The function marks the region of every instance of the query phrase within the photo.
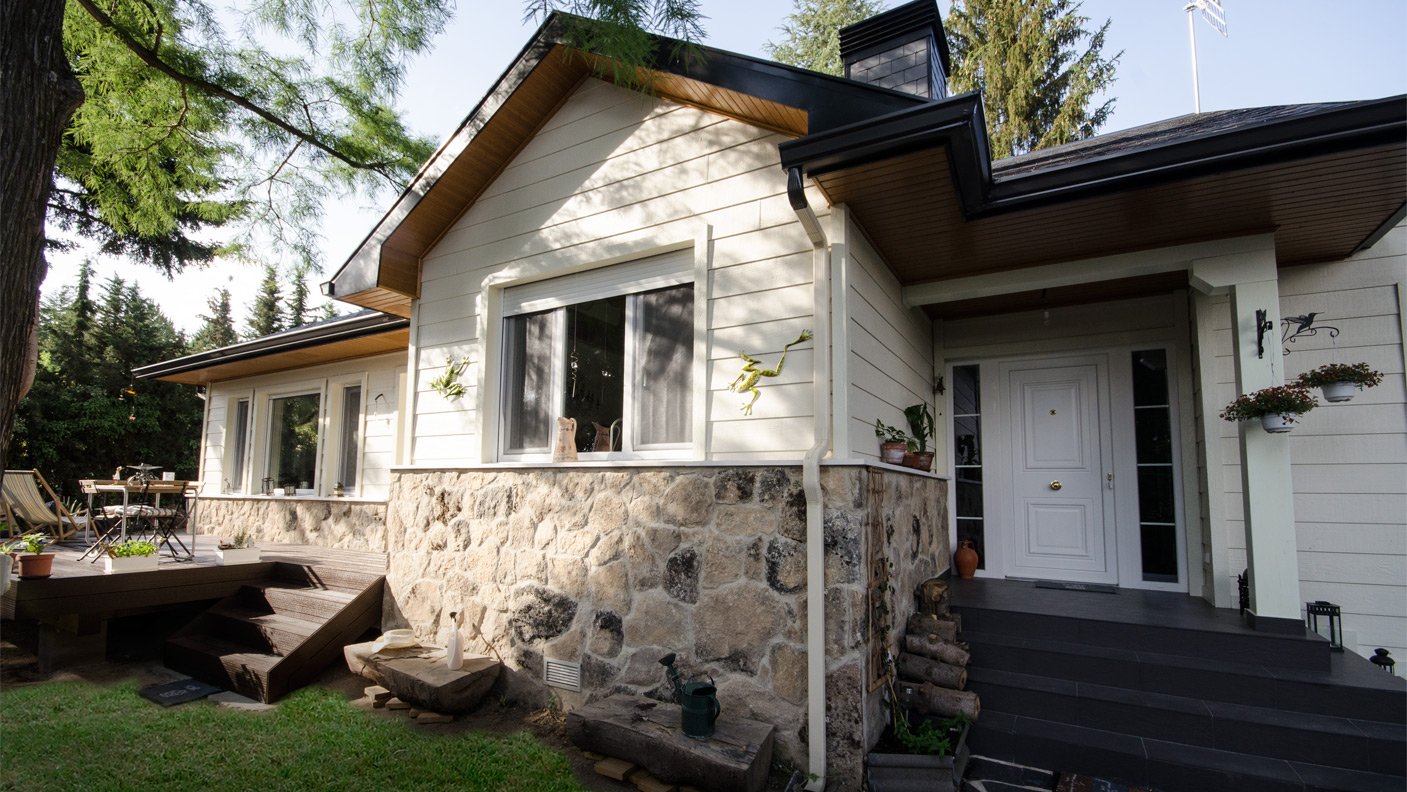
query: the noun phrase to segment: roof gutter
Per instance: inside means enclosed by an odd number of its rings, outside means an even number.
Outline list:
[[[831,405],[830,389],[822,385],[830,381],[829,268],[830,258],[826,236],[818,218],[806,199],[800,167],[789,169],[787,192],[790,203],[813,245],[813,340],[814,354],[813,396],[814,442],[804,457],[802,467],[803,490],[806,502],[807,701],[808,763],[810,780],[806,788],[815,792],[826,789],[826,681],[824,523],[824,504],[820,476],[820,462],[830,447]]]

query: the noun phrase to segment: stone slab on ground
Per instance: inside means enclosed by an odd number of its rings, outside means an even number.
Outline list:
[[[714,735],[707,740],[696,740],[685,736],[680,728],[680,707],[641,697],[618,694],[569,712],[566,721],[567,735],[579,748],[634,762],[668,785],[685,784],[719,792],[759,792],[764,789],[770,767],[775,731],[774,725],[725,714],[717,719]]]
[[[277,704],[267,704],[231,691],[225,691],[208,696],[207,700],[218,704],[223,707],[240,710],[253,711],[268,711],[276,708]]]
[[[596,773],[615,780],[625,781],[637,770],[637,766],[633,763],[626,760],[615,758],[605,758],[596,762],[593,769]],[[589,755],[594,752],[585,752]]]
[[[420,709],[441,713],[455,714],[468,712],[476,708],[494,684],[501,669],[501,663],[490,658],[466,655],[462,669],[450,671],[445,664],[443,648],[421,647],[372,651],[373,641],[345,646],[344,654],[349,670],[386,688],[402,701],[409,702]]]

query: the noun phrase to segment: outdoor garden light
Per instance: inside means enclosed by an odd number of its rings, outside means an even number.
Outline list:
[[[1318,622],[1320,616],[1327,617],[1329,629],[1328,637],[1331,650],[1342,652],[1344,648],[1342,640],[1341,606],[1323,600],[1306,603],[1306,619],[1307,625],[1314,633],[1319,633]]]
[[[1384,648],[1376,648],[1373,657],[1369,658],[1370,662],[1386,671],[1387,673],[1395,675],[1395,661],[1390,655],[1389,651]]]

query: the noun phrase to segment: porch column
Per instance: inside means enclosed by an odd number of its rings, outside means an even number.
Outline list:
[[[1238,426],[1250,600],[1248,620],[1255,628],[1273,631],[1302,631],[1292,484],[1288,435],[1267,433],[1255,422],[1241,422]],[[1193,286],[1209,294],[1230,293],[1231,301],[1236,387],[1240,394],[1283,383],[1283,357],[1280,345],[1280,316],[1278,282],[1273,236],[1267,234],[1255,250],[1193,261],[1189,274]],[[1263,350],[1258,350],[1257,311],[1262,311],[1270,329],[1262,334]],[[1218,420],[1215,415],[1207,415],[1204,420]]]

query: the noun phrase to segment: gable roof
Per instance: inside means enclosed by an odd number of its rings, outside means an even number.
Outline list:
[[[340,300],[408,317],[411,299],[419,294],[419,260],[545,123],[582,80],[590,76],[612,79],[612,64],[604,58],[567,47],[569,24],[592,24],[587,20],[556,12],[549,16],[495,85],[426,164],[359,247],[323,287],[324,293]],[[927,103],[920,97],[704,46],[684,48],[684,43],[655,35],[655,58],[641,80],[658,96],[740,120],[793,138]]]

